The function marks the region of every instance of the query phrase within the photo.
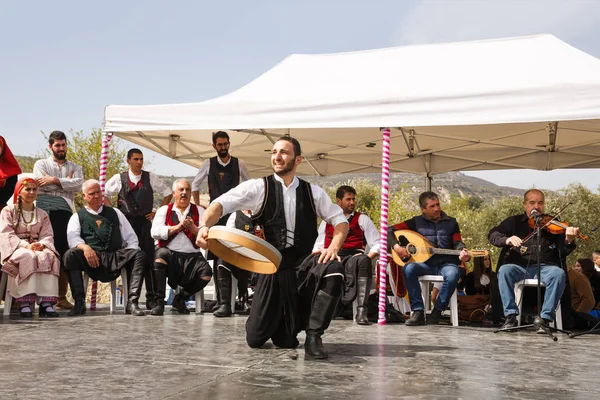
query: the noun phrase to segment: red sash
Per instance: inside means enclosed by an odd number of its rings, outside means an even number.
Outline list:
[[[168,226],[177,226],[180,222],[176,212],[173,212],[174,203],[168,204],[165,223]],[[190,204],[190,210],[188,214],[192,219],[195,225],[199,227],[199,215],[197,207],[193,204]],[[195,248],[199,248],[196,244],[196,235],[186,229],[183,232],[188,238],[194,247]],[[178,234],[173,234],[166,240],[158,240],[158,247],[166,247],[170,241],[174,239]]]

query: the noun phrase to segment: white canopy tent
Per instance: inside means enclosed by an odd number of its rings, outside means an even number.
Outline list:
[[[215,153],[211,146],[211,133],[219,129],[230,132],[232,154],[245,160],[253,176],[269,174],[271,141],[286,133],[301,140],[305,160],[298,172],[305,175],[324,175],[353,172],[381,172],[381,127],[392,127],[390,171],[421,173],[429,176],[449,171],[528,168],[542,170],[562,168],[595,168],[600,166],[600,72],[600,61],[550,35],[506,39],[399,47],[379,50],[319,55],[292,55],[241,89],[221,97],[198,103],[139,106],[106,106],[104,131],[195,167]]]

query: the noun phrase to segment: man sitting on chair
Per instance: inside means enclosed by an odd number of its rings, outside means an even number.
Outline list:
[[[158,248],[155,253],[154,268],[154,276],[156,288],[156,293],[164,298],[165,293],[167,276],[171,287],[175,289],[180,285],[183,289],[173,297],[172,306],[181,314],[190,314],[185,303],[187,298],[203,289],[208,283],[213,275],[209,264],[203,256],[200,249],[195,243],[200,221],[204,212],[203,208],[191,203],[191,184],[185,179],[178,179],[173,184],[173,192],[174,202],[158,209],[152,224],[151,234],[154,239],[158,239]],[[159,302],[151,311],[151,315],[163,315],[164,311],[163,302]],[[203,306],[196,303],[196,307]]]
[[[523,239],[534,231],[529,225],[529,220],[533,213],[543,214],[545,202],[544,194],[536,189],[530,189],[525,193],[523,203],[524,213],[507,218],[489,232],[488,237],[490,244],[503,248],[500,256],[499,263],[500,267],[497,272],[498,284],[506,319],[503,328],[513,328],[517,326],[518,307],[515,301],[514,287],[517,282],[526,279],[537,278],[537,254],[534,250],[536,238],[524,244]],[[540,251],[541,271],[541,282],[546,285],[544,300],[541,310],[541,315],[546,325],[553,320],[555,312],[566,285],[566,274],[562,267],[563,261],[576,247],[574,241],[579,232],[579,228],[567,227],[566,234],[552,234],[545,230],[541,230],[541,247]]]
[[[67,237],[70,249],[65,253],[64,262],[75,303],[73,309],[69,312],[69,316],[86,314],[84,286],[81,271],[85,272],[90,278],[104,282],[110,282],[116,279],[121,273],[121,268],[126,268],[128,277],[130,281],[130,289],[126,312],[138,316],[146,315],[139,308],[138,303],[146,262],[145,254],[139,249],[137,236],[127,219],[122,212],[117,209],[103,205],[103,197],[98,180],[91,179],[84,182],[82,186],[83,197],[87,205],[70,218],[67,227]]]
[[[427,319],[427,324],[438,324],[441,318],[441,314],[448,306],[449,301],[455,290],[461,273],[459,267],[460,261],[469,262],[470,257],[462,240],[458,223],[441,210],[438,195],[428,190],[419,196],[419,203],[422,214],[390,227],[388,234],[388,250],[392,250],[398,254],[402,260],[408,261],[411,256],[407,250],[404,243],[398,243],[394,234],[396,230],[411,230],[420,234],[430,241],[436,248],[461,250],[460,256],[435,254],[425,262],[410,262],[404,266],[403,271],[412,313],[410,318],[404,324],[408,326],[422,325],[426,324],[424,306],[419,279],[422,275],[443,275],[443,282],[439,294],[430,315]]]
[[[370,218],[366,215],[355,211],[355,204],[356,190],[350,186],[340,186],[336,192],[336,202],[342,209],[349,224],[348,234],[338,254],[342,258],[347,272],[350,268],[355,276],[349,281],[356,282],[357,315],[355,317],[357,324],[364,325],[370,324],[367,317],[368,301],[373,274],[372,261],[379,253],[379,232]],[[323,220],[318,228],[319,235],[314,245],[313,253],[329,247],[333,238],[334,227]],[[365,254],[365,243],[369,248],[369,253]],[[354,264],[348,269],[350,261]]]

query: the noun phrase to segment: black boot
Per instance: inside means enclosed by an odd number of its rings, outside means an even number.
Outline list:
[[[230,317],[232,314],[231,304],[231,300],[232,282],[231,275],[225,276],[226,274],[219,273],[223,276],[217,279],[219,299],[219,306],[217,310],[212,314],[216,317]]]
[[[370,325],[367,317],[368,307],[368,301],[370,290],[371,283],[369,278],[363,277],[357,278],[357,302],[358,304],[357,309],[356,320],[357,324],[362,325]]]
[[[405,325],[410,326],[412,326],[425,325],[426,321],[425,320],[425,314],[424,310],[417,310],[413,311],[409,319],[405,321]]]
[[[186,305],[186,300],[190,295],[185,292],[183,289],[173,297],[172,303],[172,307],[177,310],[179,314],[183,314],[185,315],[190,314],[190,312]]]
[[[150,315],[154,315],[159,316],[164,314],[164,299],[166,287],[166,265],[158,263],[155,263],[153,271],[154,276],[155,294],[157,301],[155,305],[151,310]],[[158,266],[155,264],[160,264]]]
[[[138,269],[134,267],[128,275],[130,278],[130,289],[129,296],[126,309],[126,314],[131,314],[135,316],[145,316],[145,314],[139,307],[138,303],[140,295],[142,283],[143,283],[143,269]]]
[[[71,288],[72,295],[75,301],[73,308],[69,311],[68,316],[73,316],[84,315],[86,312],[85,295],[82,275],[81,271],[75,271],[67,270],[66,272],[68,276],[69,284]]]
[[[145,274],[144,280],[146,291],[146,301],[145,305],[147,310],[152,310],[157,304],[158,296],[156,290],[154,272],[152,268],[148,267]],[[164,300],[164,294],[163,297]]]
[[[238,280],[238,297],[241,303],[241,309],[237,311],[237,314],[244,315],[249,315],[250,311],[250,308],[248,296],[248,278],[243,278]]]
[[[306,329],[305,352],[306,356],[316,359],[327,359],[328,355],[323,345],[321,336],[329,326],[340,298],[331,296],[322,290],[319,290],[313,302],[308,324]]]

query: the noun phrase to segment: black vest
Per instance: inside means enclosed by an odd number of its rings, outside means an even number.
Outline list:
[[[120,174],[121,182],[121,189],[118,195],[118,209],[129,218],[145,215],[152,212],[154,199],[153,196],[153,190],[151,186],[149,172],[145,171],[142,171],[141,182],[141,187],[134,190],[131,189],[129,185],[129,176],[127,171]]]
[[[284,207],[282,184],[276,180],[272,175],[263,178],[265,187],[265,197],[262,207],[257,214],[252,217],[254,225],[259,225],[264,228],[265,239],[277,249],[281,252],[286,248],[287,231]],[[311,187],[309,183],[299,178],[299,184],[296,190],[296,208],[294,238],[294,249],[296,254],[301,255],[305,255],[310,253],[318,236],[317,223],[317,216]]]
[[[97,215],[89,213],[85,208],[80,209],[78,213],[81,230],[81,237],[93,250],[108,251],[115,251],[122,248],[122,238],[120,230],[120,224],[118,216],[115,210],[111,207],[104,206],[102,212]]]
[[[238,211],[236,212],[235,223],[235,228],[246,232],[253,233],[253,225],[252,218],[244,213],[243,211]]]
[[[210,166],[208,176],[208,186],[210,199],[211,203],[215,199],[239,184],[240,180],[239,165],[239,160],[235,157],[231,157],[229,163],[225,166],[221,165],[217,160],[217,156],[210,158]]]

